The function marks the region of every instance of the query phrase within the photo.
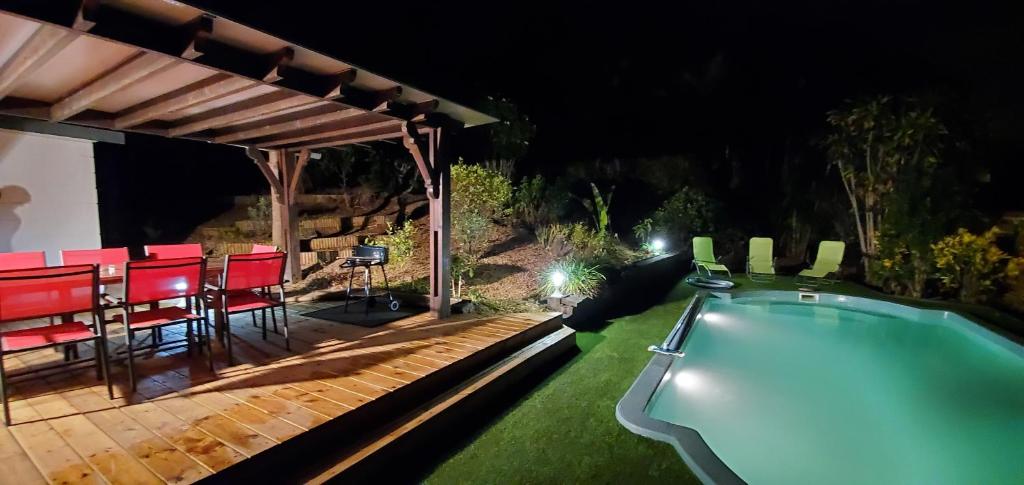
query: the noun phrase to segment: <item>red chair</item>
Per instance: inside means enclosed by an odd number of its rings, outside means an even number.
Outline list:
[[[38,268],[47,266],[45,256],[45,252],[41,251],[35,252],[24,252],[0,253],[0,271],[8,270],[34,268]]]
[[[98,293],[99,279],[98,267],[94,265],[67,266],[0,271],[0,324],[12,322],[27,322],[33,326],[14,330],[0,331],[0,384],[5,424],[10,424],[10,415],[7,397],[8,389],[8,379],[34,373],[45,373],[84,363],[94,359],[77,359],[50,365],[7,376],[4,371],[3,358],[10,354],[93,341],[96,351],[94,357],[98,379],[105,379],[109,396],[113,399],[106,354],[105,326],[99,323],[98,313],[99,297]],[[74,314],[87,313],[91,316],[91,322],[69,321],[55,325],[44,325],[37,320],[58,315],[72,321]]]
[[[207,325],[206,310],[198,300],[205,300],[205,257],[137,261],[124,263],[124,295],[115,303],[123,312],[113,318],[124,325],[129,376],[133,392],[136,388],[134,365],[133,338],[139,330],[149,330],[155,334],[162,327],[181,324],[186,326],[185,340],[159,342],[164,350],[179,348],[183,342],[190,357],[192,353],[193,337],[193,321],[198,325],[198,337],[196,341],[201,345],[205,342],[208,364],[213,371],[212,353],[208,336],[203,335]],[[177,306],[160,307],[151,306],[146,310],[136,311],[135,306],[180,299],[196,300],[197,315],[188,309]],[[154,337],[153,349],[158,345]]]
[[[273,253],[239,254],[226,256],[222,283],[218,296],[214,300],[214,304],[224,312],[224,325],[229,364],[233,364],[233,358],[230,327],[230,315],[258,310],[270,310],[273,314],[274,308],[281,307],[282,311],[284,334],[286,349],[290,350],[287,316],[283,290],[286,253],[282,252]],[[278,296],[276,300],[261,290],[274,287],[278,287]],[[262,336],[265,341],[267,337],[266,318],[263,318]]]
[[[62,264],[66,265],[89,264],[98,264],[102,273],[112,267],[117,268],[122,268],[125,263],[130,260],[129,252],[127,247],[122,247],[118,248],[108,248],[76,250],[60,250]]]
[[[254,244],[251,250],[251,254],[271,253],[278,252],[278,247],[275,245]]]
[[[146,256],[150,259],[172,259],[179,258],[200,257],[204,256],[201,244],[197,243],[191,243],[187,244],[157,245],[148,245],[144,246]]]

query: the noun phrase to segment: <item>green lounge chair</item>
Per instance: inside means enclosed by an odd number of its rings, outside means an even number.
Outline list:
[[[731,273],[727,267],[719,263],[719,259],[715,257],[713,247],[713,240],[709,237],[694,237],[692,241],[694,258],[693,263],[696,268],[699,276],[702,269],[707,273],[707,276],[711,277],[713,271],[725,272],[731,278]]]
[[[775,278],[775,273],[773,253],[773,239],[765,237],[754,237],[749,240],[747,264],[747,276],[752,281],[773,281]]]
[[[798,279],[801,278],[808,282],[824,282],[833,283],[837,281],[828,279],[828,276],[837,274],[844,255],[845,247],[845,243],[840,241],[821,241],[818,250],[814,264],[811,268],[801,271],[798,275]]]

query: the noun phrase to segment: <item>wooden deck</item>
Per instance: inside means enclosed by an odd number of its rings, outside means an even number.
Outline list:
[[[235,366],[225,367],[222,349],[215,345],[216,376],[208,371],[201,356],[186,357],[184,349],[157,353],[136,361],[140,377],[137,393],[129,394],[124,364],[114,364],[115,400],[108,400],[105,387],[90,370],[15,384],[11,387],[13,425],[0,429],[0,482],[24,484],[45,483],[190,483],[226,470],[237,470],[254,461],[249,459],[297,438],[325,424],[346,426],[345,416],[371,416],[363,411],[428,381],[443,382],[437,378],[469,361],[551,325],[552,314],[520,314],[487,318],[456,318],[440,321],[420,315],[371,329],[304,317],[300,314],[332,304],[289,305],[292,352],[285,351],[281,337],[271,334],[265,342],[247,318],[238,318],[233,322]],[[55,362],[62,354],[49,349],[10,357],[5,361],[9,370]],[[164,329],[165,338],[174,338],[171,334],[184,329]]]

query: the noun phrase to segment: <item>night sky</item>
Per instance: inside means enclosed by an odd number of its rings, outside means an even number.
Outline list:
[[[824,114],[845,99],[880,93],[942,98],[941,118],[964,134],[973,154],[991,167],[997,195],[989,202],[994,210],[1024,208],[1014,188],[1024,173],[1019,162],[1024,159],[1024,22],[1020,10],[1009,2],[844,1],[770,2],[735,1],[673,2],[673,7],[639,2],[590,3],[464,2],[419,2],[407,6],[392,2],[325,2],[321,1],[251,2],[191,0],[186,2],[460,102],[475,106],[486,95],[503,95],[513,100],[539,127],[531,151],[518,167],[521,174],[536,171],[557,175],[561,163],[576,160],[627,160],[642,156],[683,155],[712,164],[728,149],[741,163],[768,168],[789,149],[820,158],[817,142],[824,130]],[[145,165],[130,162],[140,158],[172,158],[179,164],[183,183],[197,170],[228,174],[252,172],[203,184],[203,194],[190,190],[195,199],[262,189],[262,180],[240,150],[129,134],[127,147],[109,147],[99,151],[100,171],[116,169],[126,179],[151,177]]]

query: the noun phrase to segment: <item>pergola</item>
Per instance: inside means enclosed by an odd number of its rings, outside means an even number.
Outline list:
[[[288,251],[291,278],[300,279],[298,221],[295,197],[301,172],[311,155],[309,150],[398,138],[414,157],[429,198],[431,278],[430,309],[439,318],[449,314],[450,243],[449,184],[451,141],[462,128],[498,121],[493,117],[195,7],[167,0],[0,0],[0,114],[114,130],[242,146],[270,183],[273,203],[273,242]]]

